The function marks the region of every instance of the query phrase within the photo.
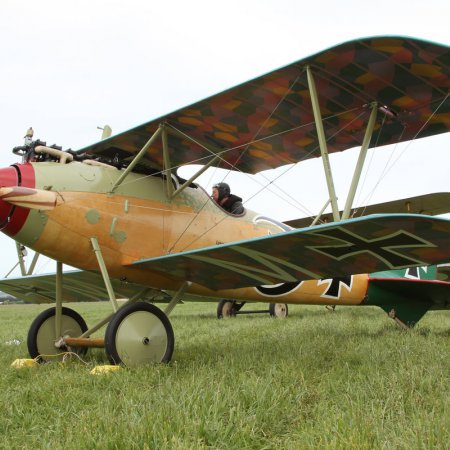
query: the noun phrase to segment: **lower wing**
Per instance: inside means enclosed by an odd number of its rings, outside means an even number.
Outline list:
[[[307,228],[221,245],[154,258],[136,261],[132,265],[144,266],[150,270],[167,274],[181,281],[187,280],[215,290],[290,282],[308,279],[317,279],[343,276],[351,274],[365,273],[442,263],[450,261],[450,220],[423,215],[393,214],[391,215],[375,215]]]
[[[0,290],[19,299],[29,303],[53,303],[55,299],[56,277],[54,273],[52,274],[36,275],[25,276],[14,278],[7,278],[0,280]],[[103,300],[108,300],[108,294],[102,277],[99,273],[75,270],[64,272],[63,278],[63,290],[62,295],[64,302],[98,301]],[[110,279],[117,298],[129,298],[141,292],[142,296],[141,299],[147,299],[152,301],[165,302],[170,300],[170,296],[164,292],[152,289],[136,283],[125,283],[119,280]]]

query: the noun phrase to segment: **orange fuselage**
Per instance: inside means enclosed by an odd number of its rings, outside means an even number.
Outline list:
[[[134,261],[282,232],[289,228],[283,224],[248,210],[241,216],[234,216],[221,209],[200,186],[192,185],[171,200],[166,193],[164,178],[131,173],[112,194],[112,188],[122,172],[114,168],[74,162],[67,164],[42,162],[19,164],[0,170],[1,187],[13,187],[12,191],[0,201],[0,219],[4,222],[3,231],[20,243],[46,256],[83,270],[98,270],[98,263],[92,247],[91,237],[97,239],[110,276],[116,278],[161,289],[177,290],[181,280],[174,280],[160,272],[151,271],[138,265],[130,266]],[[216,291],[194,284],[189,289],[190,294],[240,300],[318,304],[359,304],[365,299],[368,283],[368,274],[361,274],[338,280],[314,280],[264,287],[254,287]],[[27,197],[28,204],[19,198],[23,193],[18,187],[34,189],[36,193]],[[48,199],[52,195],[56,198],[53,207]]]

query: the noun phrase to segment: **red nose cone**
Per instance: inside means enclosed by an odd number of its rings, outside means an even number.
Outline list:
[[[13,167],[8,167],[0,169],[0,187],[18,186],[18,174],[17,170]],[[0,199],[0,224],[5,224],[11,211],[13,207],[8,203],[7,203]]]
[[[34,170],[31,164],[18,164],[13,166],[0,169],[0,187],[6,187],[21,186],[33,188],[35,187],[35,177]],[[14,206],[0,199],[0,230],[10,236],[14,236],[22,227],[29,213],[29,209]]]

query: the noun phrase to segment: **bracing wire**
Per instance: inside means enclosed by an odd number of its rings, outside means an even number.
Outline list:
[[[242,203],[245,203],[261,193],[263,191],[268,188],[269,185],[274,183],[278,179],[286,174],[290,170],[291,170],[293,166],[289,166],[287,169],[280,174],[273,180],[268,180],[269,184],[264,186],[261,182],[262,188],[258,191],[255,194]],[[181,250],[182,251],[186,250],[190,246],[214,228],[225,220],[228,216],[224,216],[222,219],[217,222],[202,234],[198,236]],[[326,140],[328,141],[341,132],[345,128],[349,126],[352,122],[356,120],[363,115],[366,111],[362,111],[360,115],[359,115],[351,122],[344,127],[338,130]],[[297,164],[308,158],[312,154],[319,148],[315,146],[315,148],[305,155]]]
[[[430,121],[436,114],[448,98],[450,94],[447,94],[423,124],[411,140],[408,141],[404,148],[395,159],[391,164],[391,161],[405,130],[405,127],[397,142],[393,151],[385,165],[385,166],[378,180],[372,189],[366,197],[365,203],[368,203],[372,197],[376,190],[387,175],[397,163],[404,153],[410,147],[417,137],[427,125]]]

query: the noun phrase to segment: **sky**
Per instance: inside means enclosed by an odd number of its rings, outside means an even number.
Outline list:
[[[313,2],[286,0],[167,0],[160,2],[145,0],[64,0],[2,0],[0,8],[0,92],[1,168],[18,161],[11,151],[14,146],[22,145],[25,132],[32,125],[36,138],[68,148],[79,149],[99,140],[102,132],[97,128],[109,124],[118,133],[314,53],[352,39],[378,35],[405,35],[450,45],[448,22],[450,7],[447,0],[379,0],[375,3],[349,0],[324,0]],[[450,191],[449,162],[450,138],[448,134],[370,152],[363,174],[363,184],[356,197],[357,204],[376,203],[433,192]],[[328,199],[321,161],[317,159],[252,176],[236,175],[210,169],[199,180],[209,191],[212,184],[226,177],[234,192],[244,198],[247,207],[283,221],[317,213]],[[357,149],[330,156],[337,194],[343,208],[358,153]],[[6,275],[16,262],[14,240],[0,235],[0,277]],[[43,260],[37,264],[37,273],[54,271],[54,262]],[[262,183],[267,184],[267,178],[276,180],[269,189],[260,192]],[[17,268],[11,276],[19,275]]]

